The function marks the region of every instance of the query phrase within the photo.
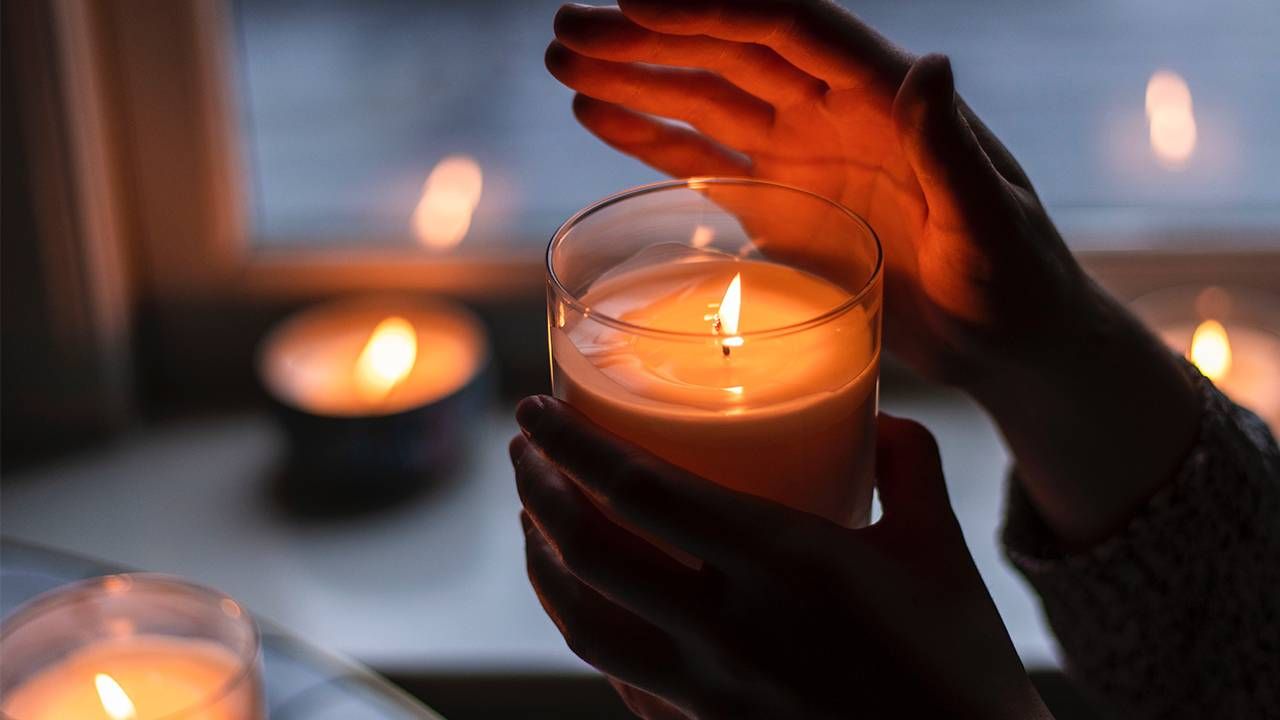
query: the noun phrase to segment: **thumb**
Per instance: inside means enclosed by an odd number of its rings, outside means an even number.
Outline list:
[[[942,228],[973,227],[977,211],[992,208],[992,198],[1007,196],[1008,188],[961,111],[956,95],[950,61],[945,55],[932,54],[921,57],[911,66],[894,100],[893,118],[899,142],[921,186],[928,208],[929,223]]]
[[[953,516],[944,478],[937,444],[932,434],[922,425],[916,422],[880,413],[877,422],[877,485],[885,517],[915,517],[927,523],[934,523]]]

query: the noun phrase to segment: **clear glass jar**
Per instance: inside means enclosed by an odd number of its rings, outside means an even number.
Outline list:
[[[727,486],[855,526],[869,521],[881,335],[882,251],[869,224],[843,206],[804,190],[751,179],[696,178],[648,185],[609,197],[579,212],[557,231],[548,248],[548,317],[554,393],[600,425],[677,465]]]

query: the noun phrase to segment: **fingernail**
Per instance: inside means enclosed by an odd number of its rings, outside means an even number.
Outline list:
[[[531,396],[521,400],[516,409],[516,419],[526,437],[530,437],[534,435],[539,425],[546,416],[546,402],[541,396]]]

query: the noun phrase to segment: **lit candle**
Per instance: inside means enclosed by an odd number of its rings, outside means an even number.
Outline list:
[[[598,424],[673,463],[716,482],[851,526],[868,522],[871,502],[880,341],[880,256],[875,237],[865,223],[840,206],[806,192],[761,181],[698,179],[657,184],[599,202],[562,226],[549,248],[549,322],[554,392]],[[779,254],[808,268],[818,265],[802,252],[810,248],[821,258],[821,276],[776,258]]]
[[[257,720],[264,717],[256,630],[234,601],[214,592],[167,577],[128,574],[78,583],[38,598],[5,622],[2,715],[11,720]]]
[[[487,346],[479,321],[460,307],[440,303],[363,299],[316,306],[288,319],[267,337],[261,350],[259,366],[267,390],[278,399],[308,414],[332,417],[361,417],[390,415],[433,403],[463,388],[479,371],[487,359]]]
[[[1176,287],[1151,293],[1136,300],[1132,307],[1170,348],[1184,356],[1232,400],[1253,411],[1276,432],[1280,432],[1280,301],[1266,293],[1252,289],[1211,287]]]
[[[705,334],[707,342],[677,341],[618,328],[586,318],[552,329],[555,392],[596,422],[693,472],[739,490],[765,497],[844,523],[865,524],[869,511],[878,361],[865,310],[857,305],[818,327],[772,337],[752,338],[753,330],[790,327],[832,311],[851,299],[848,293],[823,280],[794,269],[766,262],[726,260],[652,267],[621,274],[593,287],[581,300],[592,312],[665,333]]]
[[[1170,347],[1182,353],[1221,390],[1235,401],[1259,415],[1274,432],[1280,432],[1280,336],[1240,323],[1233,323],[1229,326],[1212,318],[1195,325],[1189,323],[1167,327],[1159,331],[1162,338]]]
[[[488,363],[488,345],[480,322],[463,308],[443,302],[386,298],[369,298],[329,303],[312,308],[287,319],[264,339],[259,354],[259,373],[289,439],[290,459],[279,479],[283,497],[297,504],[343,508],[352,499],[378,501],[397,498],[423,485],[460,456],[471,418],[483,400],[482,372]]]

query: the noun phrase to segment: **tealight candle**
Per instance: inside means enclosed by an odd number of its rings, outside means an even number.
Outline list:
[[[549,321],[554,393],[604,427],[689,470],[730,487],[787,504],[843,524],[860,525],[869,521],[880,344],[880,251],[870,227],[844,208],[804,191],[761,181],[699,179],[661,183],[602,201],[574,217],[556,234],[549,249]]]
[[[489,359],[488,345],[481,323],[467,310],[445,302],[389,298],[366,298],[321,304],[281,322],[261,343],[258,362],[259,372],[290,440],[290,470],[305,491],[398,492],[455,460],[482,393],[480,379]]]
[[[1280,432],[1280,301],[1259,290],[1211,287],[1173,287],[1139,298],[1133,305],[1135,311],[1169,347],[1194,363],[1201,372],[1234,401],[1258,414],[1274,432]]]
[[[0,644],[5,662],[0,667],[0,714],[7,720],[258,720],[264,717],[259,637],[252,621],[233,600],[219,593],[174,578],[152,575],[118,575],[84,581],[47,593],[15,612],[0,629]]]

